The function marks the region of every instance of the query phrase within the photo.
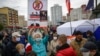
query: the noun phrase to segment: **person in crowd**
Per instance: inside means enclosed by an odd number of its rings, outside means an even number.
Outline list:
[[[47,32],[49,33],[49,40],[48,40],[50,43],[53,39],[53,32],[51,31]]]
[[[6,46],[3,42],[3,40],[4,34],[0,33],[0,56],[6,56],[5,52],[6,54]]]
[[[25,47],[25,50],[27,56],[32,50],[32,47],[30,43],[27,43]]]
[[[16,56],[26,56],[25,51],[24,44],[20,43],[19,42],[16,46],[16,50],[17,50]]]
[[[49,38],[48,40],[50,43],[53,38],[53,33],[50,28],[50,26],[48,26],[48,30]]]
[[[51,40],[50,45],[51,56],[55,56],[56,52],[56,50],[58,43],[57,38],[58,40],[57,34],[54,34],[53,36],[53,40]]]
[[[77,56],[82,56],[82,54],[80,50],[81,46],[82,48],[83,46],[87,41],[87,39],[83,38],[82,32],[78,31],[75,32],[75,37],[76,37],[70,44],[72,47],[76,52]]]
[[[67,42],[70,46],[70,43],[76,38],[73,34],[73,36],[67,36]]]
[[[66,43],[67,39],[65,35],[60,35],[58,39],[59,47],[57,48],[57,52],[56,56],[76,56],[76,54],[72,47],[69,47],[71,46]]]
[[[27,41],[25,40],[27,39],[25,35],[23,34],[25,33],[20,34],[22,35],[20,38],[20,43],[22,43],[26,46]]]
[[[33,28],[29,31],[28,40],[29,42],[32,46],[32,51],[36,52],[37,56],[47,56],[46,53],[46,49],[45,44],[46,44],[48,40],[48,36],[47,29],[44,28],[45,36],[43,38],[42,35],[40,32],[34,32],[34,28]]]
[[[26,56],[36,56],[38,55],[34,52],[32,51]]]
[[[28,44],[27,42],[26,48],[25,46],[26,56],[37,56],[35,52],[33,50],[32,52],[32,47],[29,42]]]
[[[16,56],[17,51],[16,50],[16,46],[19,42],[20,40],[20,36],[22,36],[18,33],[20,32],[16,32],[12,33],[12,38],[10,42],[8,42],[7,47],[7,55],[10,56]]]
[[[89,41],[80,49],[83,55],[84,56],[100,56],[100,54],[96,45],[96,44],[90,41]]]
[[[5,31],[4,30],[3,35],[4,33],[3,42],[6,46],[7,44],[10,40],[10,36],[7,35],[9,34]]]
[[[87,39],[88,41],[92,41],[92,42],[96,43],[96,40],[92,32],[91,31],[87,31]]]

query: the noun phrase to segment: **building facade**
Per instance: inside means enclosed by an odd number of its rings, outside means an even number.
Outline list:
[[[0,8],[0,12],[1,14],[5,14],[7,17],[6,21],[7,19],[7,26],[10,27],[14,26],[18,26],[18,11],[14,9],[7,7],[2,7],[4,8]],[[2,17],[2,19],[3,19],[3,18]]]
[[[100,18],[100,3],[96,6],[98,7],[95,7],[92,14],[90,19]]]
[[[3,24],[5,28],[7,25],[7,15],[5,14],[0,13],[0,24]]]
[[[25,17],[23,15],[19,15],[21,16],[18,16],[19,23],[19,27],[26,27],[27,26],[27,22],[25,21]]]
[[[69,21],[72,20],[70,21],[75,21],[80,20],[89,19],[92,13],[92,10],[85,10],[86,6],[87,5],[83,5],[79,8],[69,10],[71,11],[69,16],[67,13],[67,18]],[[70,19],[71,20],[69,20],[69,19]]]
[[[26,20],[24,22],[24,27],[25,27],[29,26],[26,24],[28,24]]]
[[[66,16],[63,16],[62,18],[62,22],[66,22],[67,20]]]
[[[57,4],[56,4],[52,7],[51,8],[51,13],[52,25],[59,25],[59,22],[63,21],[62,20],[62,7]]]

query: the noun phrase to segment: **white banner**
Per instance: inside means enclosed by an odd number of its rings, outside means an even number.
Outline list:
[[[40,24],[40,26],[47,26],[46,22],[47,24],[47,0],[28,0],[28,25],[29,27],[32,23],[36,23],[36,22]]]

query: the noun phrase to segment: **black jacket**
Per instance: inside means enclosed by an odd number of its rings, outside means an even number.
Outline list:
[[[97,53],[93,56],[100,56],[100,52],[98,50]]]
[[[0,42],[0,56],[6,56],[5,52],[6,54],[6,46],[3,42],[2,45]]]
[[[7,44],[7,56],[16,56],[17,50],[16,49],[16,45],[19,43],[13,43],[15,42],[11,41]]]
[[[88,36],[87,39],[89,41],[96,43],[96,40],[94,36]]]

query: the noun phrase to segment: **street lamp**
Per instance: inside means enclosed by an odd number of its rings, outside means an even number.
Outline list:
[[[95,0],[95,3],[97,9],[97,0]],[[96,15],[96,19],[97,17],[97,13],[95,13]]]
[[[15,30],[14,27],[14,17],[13,20],[13,32]]]

